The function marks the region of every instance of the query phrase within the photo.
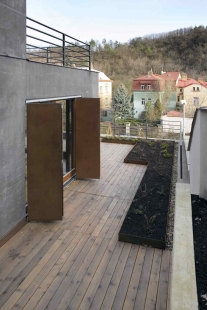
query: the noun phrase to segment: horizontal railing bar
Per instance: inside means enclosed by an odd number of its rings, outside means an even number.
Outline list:
[[[87,50],[80,51],[78,46],[76,45],[76,48],[74,48],[75,46],[70,46],[66,45],[65,48],[68,50],[79,53],[87,53],[87,55],[89,55],[89,51]]]
[[[60,52],[57,52],[49,50],[49,46],[48,48],[42,48],[34,45],[28,44],[26,45],[30,46],[38,48],[36,49],[41,49],[45,51],[47,54],[47,52],[54,53],[58,54],[62,56],[64,54],[62,52],[58,53]],[[31,50],[33,48],[29,49],[31,48],[28,49]],[[28,51],[27,54],[29,54]],[[50,58],[52,57],[50,56],[49,56]],[[25,49],[27,50],[28,48]]]
[[[81,46],[77,45],[76,44],[65,40],[65,43],[71,44],[71,45],[82,49],[85,50],[89,51],[89,49],[87,49]]]
[[[47,26],[46,25],[35,20],[28,17],[27,18],[27,19],[38,24],[43,26],[58,33],[63,34],[68,37],[76,41],[84,44],[90,46],[90,45],[82,41],[70,36],[55,29],[51,27]]]
[[[71,62],[76,63],[81,63],[88,62],[89,64],[89,61],[87,60],[79,61],[75,61],[75,60]]]
[[[58,47],[62,48],[62,46],[56,44],[42,39],[39,39],[39,38],[28,35],[25,36],[31,38],[32,38],[32,39],[40,41],[45,43],[52,44]]]
[[[45,53],[50,52],[51,54],[51,52],[51,51],[44,49],[43,48],[44,52],[42,51],[40,51],[40,53]],[[64,54],[62,53],[56,52],[52,52],[53,53],[57,54],[62,56]],[[26,50],[27,54],[29,54],[29,52],[28,52],[27,52],[27,48]],[[32,50],[33,49],[29,49],[29,51]],[[39,52],[37,51],[35,50],[34,52]],[[31,52],[31,54],[32,54],[32,53]],[[51,56],[50,55],[50,57],[51,57]]]
[[[66,48],[66,51],[69,51],[67,50],[74,52],[80,53],[82,55],[82,57],[88,57],[88,55],[86,54],[84,54],[78,51],[76,51]],[[60,55],[63,55],[63,53],[59,53],[52,50],[48,50],[49,51],[52,53],[56,53]],[[62,49],[62,47],[60,46],[54,47],[50,46],[49,48],[48,46],[48,49],[51,48],[50,49],[54,48],[58,48]],[[27,44],[25,45],[33,46],[37,48],[38,48],[37,46],[29,44]],[[33,38],[41,41],[43,40],[36,38],[35,38]],[[45,50],[47,49],[41,48]],[[77,57],[81,57],[81,56],[77,56]]]
[[[35,51],[34,53],[28,52],[26,52],[27,55],[31,55],[36,56],[41,58],[42,57],[48,58],[49,56],[49,59],[55,59],[60,61],[61,60],[63,59],[61,58],[57,58],[50,56],[52,55],[44,56],[40,54],[35,54]],[[77,56],[69,55],[65,55],[67,56],[66,59],[66,60],[72,58],[82,59],[84,57]],[[63,54],[61,53],[55,52],[53,52],[62,56]],[[46,49],[45,51],[44,49],[45,53],[47,53]],[[88,60],[82,60],[85,62]]]
[[[83,59],[85,57],[81,56],[67,55],[66,56],[66,60],[68,58],[72,58]]]
[[[47,47],[39,47],[35,45],[27,44],[25,45],[29,46],[34,47],[38,49],[40,49],[51,52],[52,53],[57,53],[61,55],[63,55],[63,53],[60,53],[56,52],[53,50],[51,49],[55,49],[58,48],[62,50],[62,47],[55,47],[51,46]],[[84,57],[88,57],[88,54],[82,53],[83,52],[73,50],[66,47],[65,50],[66,48],[66,52],[69,51],[76,52],[84,56]]]
[[[28,52],[25,54],[32,56],[36,56],[36,58],[49,58],[49,60],[57,60],[58,62],[62,62],[62,58],[56,58],[54,57],[41,55],[33,53],[28,53]],[[66,58],[66,62],[67,60],[73,62],[73,63],[88,62],[88,60],[84,60],[80,61],[82,60],[76,60],[78,61],[68,58]],[[73,58],[75,57],[70,57]]]
[[[32,27],[31,26],[27,26],[25,27],[41,33],[54,38],[58,40],[63,41],[62,38],[59,38],[55,36],[40,30]]]
[[[31,54],[27,53],[27,55],[38,56],[35,58],[46,58],[47,60],[48,57],[46,56],[39,55],[35,54]],[[57,62],[62,62],[62,59],[60,58],[52,58],[50,56],[49,59],[50,63],[52,59],[53,60],[57,60]]]

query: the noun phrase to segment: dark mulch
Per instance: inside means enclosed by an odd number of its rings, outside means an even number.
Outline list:
[[[207,309],[207,202],[205,199],[199,198],[199,196],[193,195],[191,196],[192,202],[192,209],[193,225],[194,241],[195,263],[196,270],[197,290],[198,295],[199,309],[202,310]]]
[[[168,219],[168,211],[170,195],[174,148],[174,142],[168,141],[164,141],[140,140],[128,155],[126,160],[148,161],[147,169],[127,214],[119,234],[119,240],[125,241],[120,236],[129,235],[133,237],[131,242],[135,243],[146,244],[156,247],[166,248],[166,230]],[[136,237],[144,239],[136,241]]]

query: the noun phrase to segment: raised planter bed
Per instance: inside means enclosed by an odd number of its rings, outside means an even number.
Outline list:
[[[137,143],[137,139],[130,139],[122,138],[124,139],[119,138],[121,139],[115,138],[102,138],[102,142],[113,143],[124,144],[135,145]]]
[[[171,182],[174,148],[174,142],[167,141],[140,140],[134,147],[124,160],[124,162],[142,164],[148,165],[145,174],[137,191],[125,219],[119,233],[119,240],[121,241],[145,245],[147,245],[158,248],[165,249],[166,245],[166,232],[168,221],[168,211],[171,188]]]

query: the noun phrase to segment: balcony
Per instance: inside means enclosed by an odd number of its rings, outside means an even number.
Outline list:
[[[68,67],[82,67],[86,68],[91,69],[91,60],[90,45],[81,41],[43,24],[32,19],[27,17],[26,34],[26,54],[27,60],[37,62],[53,65],[63,66]]]

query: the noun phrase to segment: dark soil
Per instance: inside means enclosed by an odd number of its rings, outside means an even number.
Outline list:
[[[136,242],[142,244],[147,244],[156,247],[161,247],[157,243],[161,242],[162,244],[161,248],[165,248],[166,236],[166,230],[168,219],[168,211],[170,195],[174,148],[174,142],[168,141],[164,141],[140,140],[128,155],[126,160],[134,160],[148,162],[147,170],[137,191],[120,231],[120,235],[131,235],[134,243],[134,237],[139,239],[143,238],[143,240]],[[153,245],[151,241],[148,244],[147,239],[156,241]]]
[[[193,224],[194,242],[195,262],[196,272],[197,288],[199,307],[200,310],[207,309],[207,201],[204,199],[198,197],[200,196],[193,195],[191,196],[192,202],[192,210]]]

